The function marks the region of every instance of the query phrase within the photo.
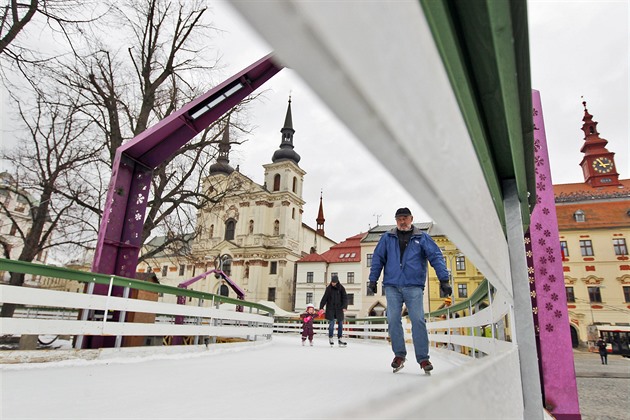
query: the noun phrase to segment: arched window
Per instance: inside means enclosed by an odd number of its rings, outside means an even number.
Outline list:
[[[227,285],[223,284],[221,284],[219,288],[218,294],[221,296],[229,296],[229,289]]]
[[[292,190],[294,193],[297,193],[297,178],[295,177],[293,177],[293,181]]]
[[[249,222],[249,232],[251,235],[254,231],[254,222],[255,221],[251,220]]]
[[[211,239],[214,235],[214,225],[212,224],[209,229],[209,236]]]
[[[235,237],[235,228],[236,222],[234,219],[230,219],[226,221],[225,228],[225,240],[233,240]]]
[[[277,220],[275,220],[274,225],[274,231],[273,235],[275,236],[279,235],[279,221]]]
[[[273,191],[279,191],[280,189],[280,174],[276,174],[274,177],[274,180]]]

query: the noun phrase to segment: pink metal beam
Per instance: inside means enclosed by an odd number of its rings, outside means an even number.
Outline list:
[[[112,174],[98,237],[92,269],[93,272],[117,275],[134,278],[140,248],[142,244],[142,233],[153,168],[168,160],[178,149],[244,99],[283,68],[268,55],[209,91],[137,136],[117,150],[112,170]]]

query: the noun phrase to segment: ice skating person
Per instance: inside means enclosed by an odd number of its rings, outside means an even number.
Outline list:
[[[606,364],[607,366],[607,345],[605,341],[601,338],[597,341],[596,345],[597,345],[602,364]]]
[[[315,318],[317,314],[312,303],[307,304],[306,311],[299,316],[303,320],[302,329],[302,336],[301,338],[302,342],[303,347],[308,338],[310,346],[313,346],[313,337],[314,333],[313,324]]]
[[[338,325],[337,328],[337,336],[339,346],[345,346],[348,344],[342,340],[344,315],[348,305],[348,300],[346,290],[340,282],[337,275],[333,274],[331,277],[331,282],[326,288],[320,303],[319,315],[324,314],[324,306],[325,308],[325,316],[329,323],[329,342],[332,347],[334,344],[334,334],[335,320]]]
[[[395,212],[396,227],[382,235],[373,253],[369,277],[369,288],[375,295],[377,291],[377,282],[383,270],[383,286],[386,297],[389,335],[394,356],[391,366],[395,373],[403,367],[407,353],[402,322],[402,308],[405,303],[412,326],[412,337],[416,360],[425,373],[429,373],[433,368],[429,358],[429,339],[424,318],[423,295],[427,274],[427,260],[436,271],[440,284],[441,290],[445,296],[450,296],[452,292],[443,254],[431,237],[413,225],[413,216],[408,208],[400,208]]]

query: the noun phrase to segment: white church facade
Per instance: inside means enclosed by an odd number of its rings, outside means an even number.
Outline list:
[[[305,172],[299,165],[300,157],[294,149],[291,104],[289,100],[280,146],[273,154],[270,163],[264,165],[264,182],[262,186],[229,166],[229,152],[230,148],[228,124],[220,144],[217,162],[211,166],[209,176],[204,180],[203,188],[212,195],[222,197],[219,203],[203,208],[197,215],[197,234],[190,244],[190,255],[186,258],[164,257],[163,261],[148,261],[139,265],[139,271],[151,270],[157,275],[159,283],[176,286],[189,279],[214,268],[221,268],[245,294],[244,300],[273,302],[282,309],[292,312],[295,298],[296,261],[313,252],[323,253],[337,243],[325,236],[323,226],[324,221],[321,205],[316,229],[310,227],[302,221],[304,202],[302,197]],[[212,275],[190,285],[189,289],[236,297],[234,291],[228,288],[223,280]]]

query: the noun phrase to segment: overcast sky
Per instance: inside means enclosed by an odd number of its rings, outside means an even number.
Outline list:
[[[598,129],[602,137],[608,140],[608,150],[613,151],[621,179],[630,178],[628,65],[629,11],[628,0],[564,1],[530,0],[528,4],[532,87],[541,92],[554,183],[571,183],[584,181],[579,164],[583,156],[580,152],[584,137],[581,129],[583,113],[582,97],[586,100],[589,111],[599,123]],[[398,207],[408,206],[414,214],[416,223],[433,220],[404,189],[339,121],[291,69],[284,69],[266,84],[263,99],[249,109],[248,120],[255,128],[245,144],[233,147],[230,156],[230,164],[258,183],[263,183],[263,164],[270,163],[272,154],[279,147],[289,93],[292,97],[295,150],[301,155],[300,167],[305,170],[303,222],[315,228],[320,192],[323,192],[326,235],[338,242],[379,224],[393,224],[393,214]],[[223,33],[213,41],[223,53],[224,79],[241,70],[272,51],[227,2],[214,0],[208,2],[212,21]],[[3,126],[10,112],[2,100]]]
[[[601,136],[609,141],[607,149],[614,152],[620,178],[627,179],[630,175],[628,129],[628,64],[629,10],[627,1],[532,1],[528,1],[532,87],[541,93],[554,184],[584,182],[579,164],[583,155],[580,151],[584,137],[581,129],[583,113],[582,100],[586,100],[589,111],[599,123],[598,128]],[[246,145],[234,147],[230,157],[232,166],[240,165],[241,172],[261,184],[263,177],[262,164],[269,163],[273,152],[279,147],[289,92],[292,98],[295,149],[301,156],[300,166],[307,172],[304,184],[304,223],[315,227],[320,191],[323,191],[326,235],[339,241],[379,224],[392,224],[396,207],[409,206],[418,222],[432,220],[419,203],[412,199],[384,168],[338,120],[292,70],[284,69],[266,84],[265,100],[251,109],[250,117],[256,129]],[[223,60],[234,73],[272,51],[226,1],[213,2],[214,24],[225,31],[220,40]]]

